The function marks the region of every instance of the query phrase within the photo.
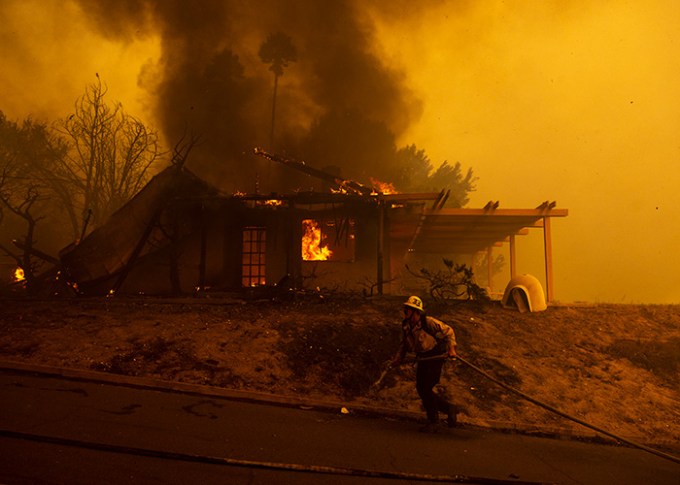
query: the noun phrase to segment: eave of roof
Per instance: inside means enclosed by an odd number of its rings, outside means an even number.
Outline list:
[[[472,254],[509,241],[512,236],[527,234],[530,228],[543,228],[546,217],[566,217],[569,210],[543,207],[534,209],[441,209],[437,210],[425,209],[419,217],[415,214],[397,216],[390,222],[390,235],[392,239],[404,241],[410,238],[409,249],[415,252],[424,253],[455,254]]]

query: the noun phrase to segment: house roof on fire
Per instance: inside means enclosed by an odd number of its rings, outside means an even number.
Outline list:
[[[526,234],[529,228],[544,227],[549,217],[565,217],[569,212],[565,209],[555,209],[556,203],[548,201],[541,203],[536,209],[499,209],[499,201],[491,201],[481,209],[444,209],[443,207],[449,192],[410,194],[406,193],[385,195],[352,180],[344,180],[335,176],[313,168],[300,161],[293,160],[255,148],[254,154],[279,163],[289,168],[335,184],[341,189],[377,200],[394,209],[389,213],[389,235],[391,240],[403,241],[408,240],[409,251],[425,253],[454,254],[472,254],[509,241],[513,236]],[[413,204],[420,205],[421,211],[414,210]]]

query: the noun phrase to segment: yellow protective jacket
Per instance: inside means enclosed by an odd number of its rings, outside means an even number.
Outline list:
[[[419,321],[415,326],[411,326],[409,322],[405,320],[402,324],[403,336],[401,346],[398,353],[399,358],[402,359],[409,352],[413,352],[419,354],[432,351],[435,349],[442,353],[446,353],[450,348],[454,348],[457,345],[454,331],[450,326],[435,318],[426,315],[425,322]]]

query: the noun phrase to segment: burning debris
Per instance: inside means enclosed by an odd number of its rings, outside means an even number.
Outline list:
[[[384,182],[371,177],[369,179],[373,187],[375,195],[381,194],[383,195],[396,194],[398,193],[393,184]]]
[[[25,281],[25,273],[23,269],[24,268],[18,267],[14,270],[14,281],[15,283],[19,283]]]
[[[260,148],[255,148],[253,153],[268,160],[277,162],[289,168],[291,168],[305,174],[332,184],[331,191],[335,193],[362,195],[366,196],[375,193],[374,189],[367,187],[360,183],[355,181],[342,178],[312,167],[308,165],[303,161],[293,160],[274,154],[269,153]]]
[[[280,199],[268,199],[266,200],[261,202],[261,206],[262,205],[273,207],[279,207],[284,205],[284,201]]]

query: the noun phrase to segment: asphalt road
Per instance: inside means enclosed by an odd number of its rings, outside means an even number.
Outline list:
[[[488,430],[457,428],[433,435],[418,433],[419,422],[343,413],[338,409],[323,410],[239,400],[202,392],[179,392],[136,384],[133,379],[116,384],[0,370],[0,482],[10,484],[47,483],[51,484],[188,483],[216,484],[423,483],[447,477],[458,483],[490,483],[631,484],[680,484],[680,465],[635,448],[499,433]]]

